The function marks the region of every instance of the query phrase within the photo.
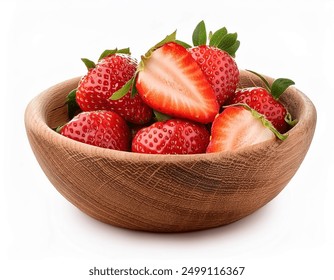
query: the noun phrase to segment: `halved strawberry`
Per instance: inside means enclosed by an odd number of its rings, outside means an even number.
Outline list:
[[[265,117],[246,105],[239,105],[225,108],[222,113],[217,116],[212,124],[211,133],[211,139],[206,151],[207,153],[227,151],[233,151],[268,140],[273,139],[277,136],[279,139],[284,140],[287,136],[279,133]]]
[[[198,65],[189,52],[182,46],[174,42],[176,38],[170,38],[170,40],[159,44],[152,48],[142,59],[139,65],[136,87],[142,99],[147,104],[155,110],[174,117],[182,118],[203,123],[211,123],[220,109],[215,97],[215,93]]]

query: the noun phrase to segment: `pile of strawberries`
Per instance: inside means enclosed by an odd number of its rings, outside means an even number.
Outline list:
[[[237,88],[239,80],[239,71],[234,56],[240,44],[235,33],[228,33],[225,27],[207,34],[205,25],[202,20],[196,27],[192,36],[193,46],[176,39],[176,32],[169,35],[163,40],[148,50],[138,63],[131,55],[129,49],[105,50],[96,63],[86,59],[82,59],[88,70],[87,74],[81,78],[77,87],[67,96],[67,102],[70,121],[56,130],[63,135],[84,143],[111,149],[153,154],[193,154],[235,150],[270,139],[277,138],[284,140],[290,127],[295,123],[286,109],[278,100],[280,96],[294,82],[288,79],[277,79],[270,85],[263,77],[256,73],[264,82],[265,87]]]

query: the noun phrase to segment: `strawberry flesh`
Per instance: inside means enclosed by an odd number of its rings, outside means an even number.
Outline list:
[[[202,123],[207,123],[212,122],[219,110],[219,106],[216,100],[214,92],[200,68],[187,50],[183,47],[173,42],[170,42],[157,49],[147,58],[143,62],[143,69],[139,72],[136,83],[137,90],[144,101],[146,103],[155,110],[174,117],[186,119]]]
[[[207,153],[227,151],[233,151],[265,141],[276,138],[275,134],[269,129],[262,124],[261,120],[254,117],[250,111],[241,106],[236,106],[234,107],[227,107],[221,114],[216,117],[212,125],[211,132],[211,139],[206,151]]]

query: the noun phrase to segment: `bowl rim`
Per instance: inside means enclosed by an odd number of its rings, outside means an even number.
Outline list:
[[[312,118],[316,118],[316,110],[311,100],[302,92],[293,86],[289,88],[285,94],[289,92],[293,93],[303,106],[300,110],[300,115],[297,124],[287,132],[288,136],[286,140],[282,141],[276,138],[242,148],[236,151],[227,151],[211,153],[187,154],[183,155],[165,154],[151,154],[137,153],[129,151],[123,151],[108,149],[87,144],[67,138],[53,130],[46,122],[46,118],[45,109],[43,114],[42,106],[50,99],[47,98],[60,90],[62,85],[78,82],[80,76],[63,81],[52,86],[42,92],[31,100],[28,105],[25,112],[25,121],[26,129],[32,129],[32,122],[35,127],[33,130],[38,129],[40,134],[47,136],[60,145],[66,146],[88,155],[89,154],[105,158],[116,158],[119,160],[141,162],[148,162],[155,163],[162,162],[169,163],[207,161],[215,161],[231,157],[240,156],[251,153],[253,151],[261,149],[274,149],[284,142],[288,142],[292,135],[297,134],[303,134],[301,130],[311,122]]]

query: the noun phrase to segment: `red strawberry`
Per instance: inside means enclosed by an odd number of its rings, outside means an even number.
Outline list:
[[[295,83],[291,80],[282,78],[275,80],[271,87],[269,84],[263,77],[255,72],[250,71],[261,78],[265,84],[266,88],[260,87],[252,87],[240,89],[237,90],[232,98],[227,102],[230,104],[245,103],[255,110],[264,115],[280,133],[284,133],[288,130],[290,126],[293,126],[295,122],[291,120],[291,115],[287,111],[287,110],[278,100],[281,95],[289,86]]]
[[[186,119],[203,123],[207,123],[212,122],[219,109],[213,90],[201,70],[188,51],[182,46],[174,42],[175,38],[175,32],[147,52],[143,57],[139,65],[136,86],[138,92],[144,101],[146,103],[155,110],[174,117]]]
[[[59,132],[63,135],[74,140],[88,144],[105,148],[127,151],[129,150],[130,140],[130,132],[125,120],[117,114],[111,111],[92,111],[88,112],[81,112],[69,122],[57,130]]]
[[[224,104],[227,99],[235,92],[239,79],[239,71],[236,63],[233,58],[240,44],[240,43],[237,39],[237,33],[229,34],[225,28],[221,28],[210,36],[209,46],[207,44],[207,38],[205,25],[202,20],[197,26],[193,34],[193,41],[194,47],[188,49],[192,56],[196,61],[214,90],[219,105]]]
[[[127,50],[121,50],[122,53],[117,53],[117,50],[112,50],[101,55],[100,59],[96,65],[91,60],[83,59],[88,69],[88,73],[83,77],[79,83],[76,95],[76,100],[78,104],[83,111],[103,110],[110,110],[116,112],[126,120],[133,123],[140,124],[148,122],[152,116],[152,111],[142,100],[138,95],[131,98],[130,93],[131,89],[121,98],[117,100],[111,100],[109,99],[112,95],[126,84],[133,76],[136,70],[137,64],[136,60],[132,59]]]
[[[280,134],[273,127],[270,122],[265,119],[264,116],[253,110],[248,107],[240,106],[232,106],[224,109],[222,113],[217,116],[212,125],[211,134],[211,139],[206,151],[207,153],[227,151],[233,151],[268,140],[275,138],[275,135],[283,140],[287,137]]]
[[[204,153],[209,142],[210,137],[209,133],[204,125],[183,120],[177,119],[172,119],[160,122],[156,122],[150,126],[139,130],[132,141],[132,152],[155,154],[189,154]]]

